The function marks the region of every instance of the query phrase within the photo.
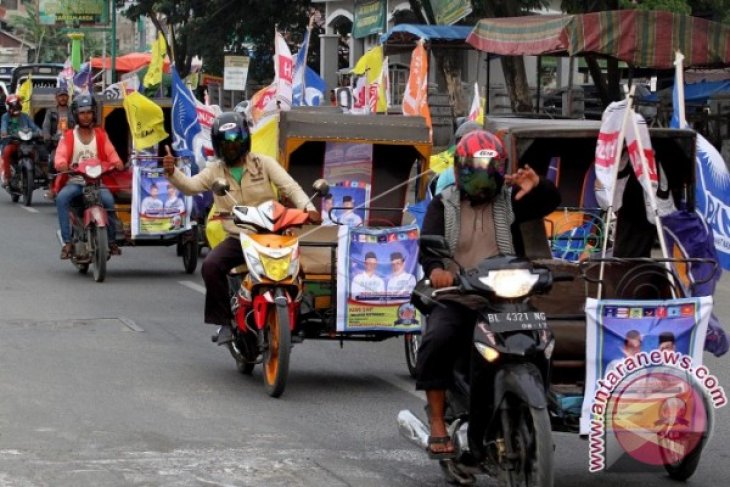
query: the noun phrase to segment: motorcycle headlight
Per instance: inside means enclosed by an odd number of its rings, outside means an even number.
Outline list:
[[[247,264],[248,269],[256,278],[260,280],[260,277],[265,274],[264,268],[261,262],[257,256],[250,252],[246,252],[245,257]]]
[[[498,359],[500,354],[497,350],[493,348],[478,342],[476,342],[475,345],[478,351],[484,358],[488,362],[493,362]]]
[[[85,174],[90,177],[93,178],[97,178],[101,175],[102,171],[102,169],[100,165],[90,165],[85,168]]]
[[[490,271],[485,277],[479,277],[479,281],[493,290],[497,296],[505,298],[518,298],[528,295],[535,284],[537,283],[539,276],[531,272],[527,269],[503,269],[505,270]]]
[[[285,279],[289,274],[291,259],[291,253],[283,257],[275,258],[260,254],[260,259],[266,276],[275,281],[280,281]]]

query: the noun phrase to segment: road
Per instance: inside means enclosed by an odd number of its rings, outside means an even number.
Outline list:
[[[58,260],[55,209],[36,192],[37,205],[30,210],[11,204],[6,194],[0,194],[0,460],[0,486],[314,486],[432,486],[444,484],[438,465],[398,436],[394,418],[403,407],[421,413],[424,402],[407,373],[401,340],[359,344],[306,341],[294,349],[289,380],[284,396],[276,401],[265,394],[259,368],[251,378],[238,373],[228,353],[210,342],[211,328],[202,324],[203,295],[200,274],[186,275],[173,248],[124,248],[124,256],[110,260],[107,281],[98,285],[91,277],[77,274],[69,263]],[[663,473],[588,474],[587,443],[576,436],[557,434],[555,484],[566,487],[658,486],[670,483]],[[728,431],[729,408],[717,411],[715,434],[690,485],[726,485],[730,451]],[[730,383],[728,361],[707,356],[705,362],[727,388]],[[721,317],[730,316],[730,279],[722,280],[716,306]]]

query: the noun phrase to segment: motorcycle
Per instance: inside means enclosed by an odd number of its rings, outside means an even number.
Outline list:
[[[17,144],[18,148],[15,156],[16,160],[11,165],[11,176],[7,190],[11,196],[11,200],[14,204],[19,201],[21,196],[23,197],[23,202],[25,206],[32,206],[33,193],[35,189],[47,185],[47,176],[45,171],[37,166],[36,162],[38,157],[38,153],[35,141],[36,137],[31,128],[21,128],[16,135],[8,137],[10,144]]]
[[[423,235],[419,249],[423,254],[453,261],[459,268],[455,284],[448,288],[433,289],[428,280],[421,281],[413,292],[412,302],[422,313],[427,314],[442,301],[461,302],[477,312],[470,352],[462,354],[455,367],[453,385],[447,392],[446,422],[455,451],[453,458],[440,460],[440,466],[449,481],[462,485],[469,485],[476,481],[476,474],[486,474],[498,480],[500,486],[549,487],[553,485],[553,444],[548,406],[548,393],[551,357],[555,342],[544,315],[528,303],[531,295],[549,292],[554,278],[548,269],[535,266],[526,259],[502,255],[483,260],[476,268],[467,270],[456,262],[444,237]],[[409,410],[399,412],[397,423],[400,434],[421,448],[427,448],[429,428]]]
[[[89,266],[93,264],[93,277],[96,282],[103,282],[106,276],[106,265],[109,258],[109,246],[107,230],[109,216],[103,205],[101,196],[102,182],[103,175],[115,170],[114,164],[100,161],[94,158],[84,160],[70,166],[69,174],[83,176],[85,183],[83,189],[82,199],[73,201],[69,210],[69,214],[71,225],[71,242],[73,246],[73,252],[70,260],[80,273],[85,275],[88,271]],[[63,241],[59,230],[57,235],[63,246]]]
[[[235,322],[233,333],[235,339],[227,344],[240,372],[250,375],[257,363],[262,363],[265,389],[270,396],[279,397],[284,391],[288,375],[292,338],[303,295],[303,284],[300,269],[299,238],[287,231],[292,228],[301,226],[309,221],[308,211],[288,208],[275,201],[269,201],[256,206],[235,205],[232,209],[233,222],[241,228],[255,233],[240,232],[240,240],[247,270],[231,299],[231,307]],[[212,189],[215,194],[230,197],[228,184],[223,180],[215,182]],[[329,186],[323,179],[314,182],[315,196],[328,193]]]

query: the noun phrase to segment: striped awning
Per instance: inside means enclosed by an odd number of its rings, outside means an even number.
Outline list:
[[[680,50],[685,56],[685,66],[719,66],[730,65],[730,29],[722,24],[694,17],[658,11],[623,10],[574,15],[544,15],[504,18],[481,19],[467,38],[467,42],[477,49],[494,54],[505,55],[581,55],[590,53],[614,57],[636,67],[663,69],[672,69],[676,50]]]

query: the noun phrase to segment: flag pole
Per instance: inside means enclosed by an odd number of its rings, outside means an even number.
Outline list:
[[[675,59],[674,63],[675,67],[675,84],[677,92],[678,104],[677,108],[679,115],[679,128],[684,128],[687,124],[686,119],[684,89],[684,82],[683,63],[684,57],[680,50],[675,50]]]
[[[613,216],[613,208],[616,191],[616,185],[620,162],[623,151],[623,147],[630,114],[633,113],[633,99],[636,85],[632,85],[626,97],[626,108],[616,144],[615,148],[614,161],[611,172],[611,196],[609,200],[609,205],[607,209],[601,253],[601,260],[599,268],[599,275],[597,293],[597,299],[601,300],[602,290],[602,285],[605,267],[605,261],[609,237]]]

